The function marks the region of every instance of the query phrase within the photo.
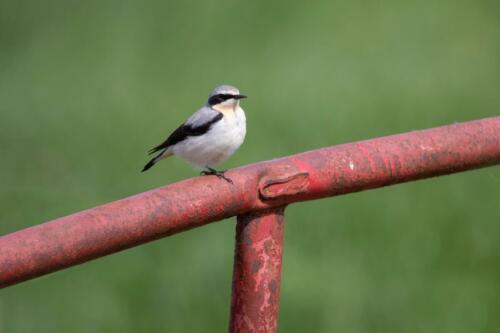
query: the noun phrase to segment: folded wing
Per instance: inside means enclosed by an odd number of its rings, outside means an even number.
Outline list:
[[[223,118],[223,114],[208,107],[204,107],[195,113],[183,124],[178,127],[164,142],[150,150],[148,154],[153,154],[159,151],[163,150],[184,140],[190,136],[199,136],[208,132],[212,126],[214,124]]]

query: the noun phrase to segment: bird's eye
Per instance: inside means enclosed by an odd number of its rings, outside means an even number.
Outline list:
[[[233,96],[229,94],[218,94],[211,97],[210,96],[209,103],[210,105],[214,105],[219,104],[229,99],[233,98]]]
[[[215,105],[220,103],[224,101],[225,100],[221,97],[220,93],[219,95],[215,95],[211,97],[210,96],[209,103],[211,105]]]

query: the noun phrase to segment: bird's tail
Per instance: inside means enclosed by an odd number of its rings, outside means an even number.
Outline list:
[[[159,153],[156,157],[155,157],[150,160],[144,167],[141,172],[144,172],[151,168],[154,165],[160,160],[167,157],[172,155],[173,154],[169,152],[168,153],[166,149]]]

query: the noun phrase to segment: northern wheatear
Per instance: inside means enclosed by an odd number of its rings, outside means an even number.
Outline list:
[[[207,103],[190,117],[170,135],[164,142],[150,150],[149,154],[159,153],[145,165],[142,171],[146,171],[161,159],[175,155],[185,160],[197,169],[201,170],[203,175],[215,175],[231,183],[230,179],[224,176],[224,171],[218,171],[213,168],[224,161],[240,147],[244,140],[246,133],[246,119],[244,111],[240,106],[239,100],[245,98],[236,87],[225,85],[217,87],[211,92]]]

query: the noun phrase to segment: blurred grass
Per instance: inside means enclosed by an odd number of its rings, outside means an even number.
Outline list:
[[[323,1],[298,3],[253,1],[172,2],[150,1],[3,1],[0,9],[0,235],[197,174],[181,161],[167,160],[145,175],[138,172],[147,159],[145,152],[204,102],[209,91],[218,83],[234,84],[251,97],[244,102],[248,120],[247,142],[224,167],[231,167],[329,145],[496,115],[500,108],[500,3],[493,1]],[[494,332],[500,324],[500,242],[499,206],[500,172],[497,167],[320,201],[300,204],[288,208],[283,274],[280,331],[284,332]],[[227,328],[235,221],[231,220],[162,240],[0,291],[0,332],[222,332]]]

